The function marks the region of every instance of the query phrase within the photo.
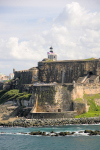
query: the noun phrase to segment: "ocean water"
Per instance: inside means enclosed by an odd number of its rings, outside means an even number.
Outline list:
[[[68,125],[64,126],[46,127],[32,127],[28,128],[16,127],[0,127],[0,150],[99,150],[100,148],[100,136],[90,136],[84,133],[79,133],[79,131],[90,130],[100,130],[100,124],[96,124],[98,125]],[[43,136],[33,136],[28,134],[29,133],[32,131],[44,131],[48,133],[52,131],[58,132],[65,131],[70,131],[70,132],[74,131],[77,133],[74,135],[61,137]],[[23,134],[23,133],[27,133],[27,134]]]

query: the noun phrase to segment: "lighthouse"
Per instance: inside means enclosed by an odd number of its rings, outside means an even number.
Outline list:
[[[50,50],[48,53],[47,51],[48,59],[55,61],[57,61],[57,54],[53,52],[53,47],[51,45]]]

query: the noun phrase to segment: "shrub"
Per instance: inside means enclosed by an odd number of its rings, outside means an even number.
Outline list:
[[[27,94],[26,92],[22,93],[19,93],[19,90],[15,89],[7,91],[1,90],[0,93],[0,103],[3,103],[10,100],[17,99],[15,100],[20,100],[24,99],[25,100],[29,100],[29,99],[31,96],[31,94]]]

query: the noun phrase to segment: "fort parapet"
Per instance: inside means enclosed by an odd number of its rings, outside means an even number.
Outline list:
[[[48,61],[46,62],[42,61],[38,63],[39,75],[39,80],[42,82],[49,83],[49,82],[66,83],[71,83],[74,81],[72,80],[77,81],[78,78],[81,77],[85,76],[86,75],[96,75],[100,76],[100,59],[96,59],[92,60],[74,60],[56,61],[48,62]]]
[[[38,68],[34,67],[28,70],[15,71],[14,74],[14,79],[18,78],[19,79],[19,83],[22,84],[30,84],[38,81]]]

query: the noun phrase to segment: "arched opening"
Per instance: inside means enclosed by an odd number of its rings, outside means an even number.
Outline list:
[[[92,74],[93,76],[93,72],[91,71],[88,72],[88,76],[89,78]]]

